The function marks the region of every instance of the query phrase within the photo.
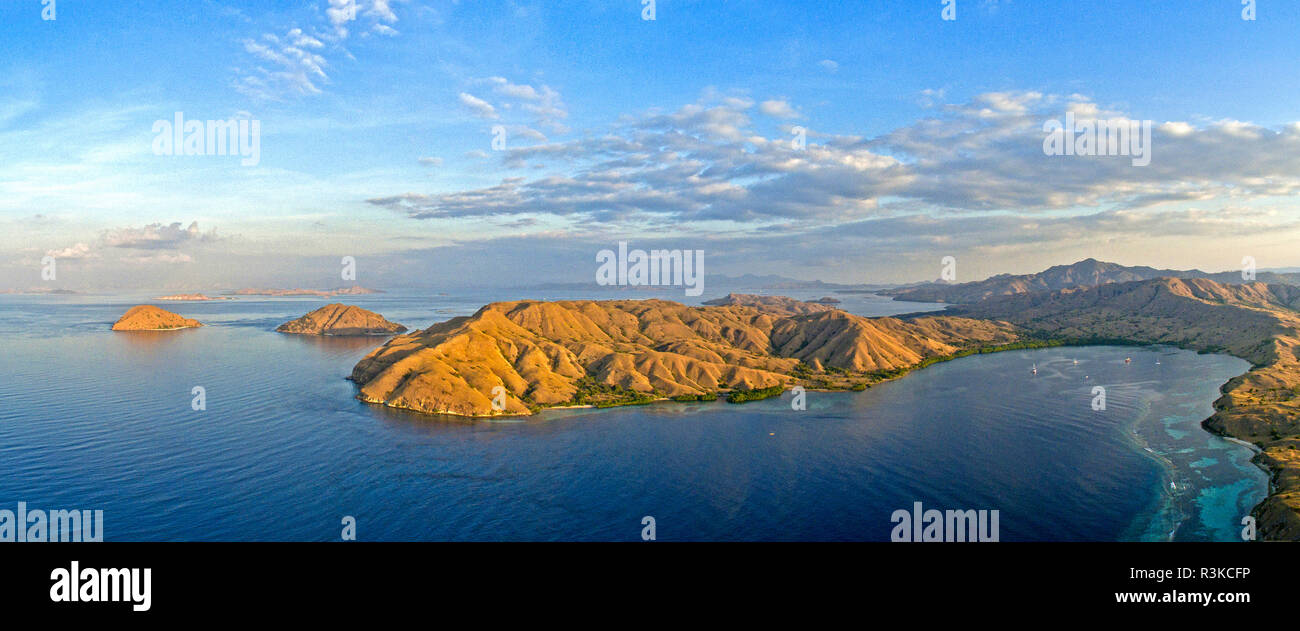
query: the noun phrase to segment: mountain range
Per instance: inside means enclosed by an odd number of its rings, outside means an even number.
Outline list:
[[[1143,266],[1126,266],[1090,258],[1068,265],[1058,265],[1037,273],[1021,275],[1000,274],[983,280],[963,283],[949,283],[937,282],[882,290],[876,293],[891,296],[896,300],[958,304],[969,304],[994,296],[1069,289],[1076,287],[1147,280],[1165,277],[1186,279],[1197,278],[1211,280],[1221,284],[1239,284],[1253,282],[1300,285],[1300,274],[1265,271],[1256,272],[1253,278],[1244,278],[1241,270],[1212,273],[1196,270],[1159,269]]]

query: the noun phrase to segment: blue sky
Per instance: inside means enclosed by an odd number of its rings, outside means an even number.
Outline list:
[[[1295,192],[1300,189],[1300,4],[1259,0],[1255,21],[1242,20],[1241,0],[1103,1],[956,0],[957,20],[944,21],[941,0],[810,2],[657,0],[654,21],[642,20],[642,0],[520,2],[412,0],[172,1],[137,3],[55,0],[56,20],[42,20],[42,0],[5,0],[0,18],[0,289],[38,284],[40,257],[59,255],[68,287],[189,287],[334,283],[339,256],[356,256],[374,285],[479,283],[511,285],[591,278],[595,252],[618,242],[705,250],[715,273],[763,272],[847,282],[923,280],[937,276],[941,256],[957,256],[966,279],[1002,272],[1026,272],[1090,256],[1131,264],[1228,269],[1252,255],[1265,267],[1297,266]],[[1043,155],[1041,124],[1066,112],[1154,121],[1153,164],[1141,170],[1111,157],[1070,159]],[[234,156],[154,156],[152,125],[179,112],[192,119],[252,118],[261,122],[260,163],[243,167]],[[806,129],[808,152],[789,153],[792,125]],[[507,151],[492,151],[493,127],[505,128]]]

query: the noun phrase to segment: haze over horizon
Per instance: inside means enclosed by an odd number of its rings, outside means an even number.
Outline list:
[[[158,1],[120,12],[107,3],[60,2],[55,20],[42,20],[40,1],[0,5],[0,218],[0,290],[43,286],[81,290],[192,289],[251,286],[340,287],[340,257],[356,257],[358,284],[373,287],[481,285],[504,287],[593,280],[597,252],[626,240],[632,247],[704,250],[707,274],[768,274],[838,283],[899,283],[935,280],[943,257],[956,257],[959,282],[1032,272],[1085,259],[1172,269],[1234,270],[1252,256],[1261,270],[1300,266],[1300,210],[1292,197],[1300,188],[1300,85],[1295,84],[1300,4],[1268,3],[1247,21],[1238,2],[1118,8],[1100,0],[1074,1],[1069,9],[1011,0],[958,0],[957,20],[942,20],[940,2],[784,3],[659,0],[649,21],[640,0],[464,3],[450,0]],[[1128,156],[1055,156],[1044,153],[1044,124],[1067,116],[1151,122],[1150,164],[1136,167]],[[238,156],[157,156],[155,124],[179,113],[187,120],[250,119],[260,122],[260,160],[244,167]],[[58,260],[58,280],[41,281],[41,259]]]

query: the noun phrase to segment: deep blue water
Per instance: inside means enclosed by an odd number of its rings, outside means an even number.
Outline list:
[[[791,410],[790,396],[742,405],[669,403],[635,408],[549,411],[530,419],[492,422],[417,415],[359,403],[347,376],[356,361],[383,340],[304,337],[276,334],[273,327],[329,301],[259,298],[164,306],[210,325],[200,329],[155,333],[112,333],[107,328],[125,309],[148,298],[0,296],[0,508],[103,509],[105,540],[338,540],[343,516],[354,516],[364,540],[637,540],[643,515],[655,516],[659,540],[888,540],[891,513],[920,501],[927,509],[999,509],[1001,540],[1236,539],[1241,517],[1266,493],[1267,478],[1249,462],[1250,449],[1210,436],[1198,427],[1223,382],[1248,368],[1240,359],[1168,349],[1099,347],[1007,352],[939,364],[861,393],[808,393],[808,410]],[[353,296],[343,299],[415,328],[474,311],[491,297],[485,294]],[[917,309],[917,305],[854,295],[842,306],[870,316]],[[206,388],[207,411],[191,410],[191,387]],[[1091,409],[1094,385],[1106,387],[1106,411]],[[535,298],[570,298],[560,291]]]

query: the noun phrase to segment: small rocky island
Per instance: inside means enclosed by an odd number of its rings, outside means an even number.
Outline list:
[[[407,327],[389,321],[379,314],[354,306],[335,303],[317,309],[299,318],[279,326],[276,331],[284,333],[312,335],[345,336],[388,335],[405,332]]]
[[[129,309],[110,329],[114,331],[161,331],[199,327],[203,326],[200,322],[179,315],[152,305],[139,305]]]

